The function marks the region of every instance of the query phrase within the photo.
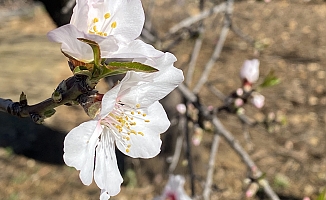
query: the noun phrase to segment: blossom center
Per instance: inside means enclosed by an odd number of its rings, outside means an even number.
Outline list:
[[[108,128],[109,132],[113,134],[118,141],[124,146],[127,153],[131,152],[130,151],[131,143],[131,136],[144,136],[144,132],[140,131],[141,125],[137,124],[143,122],[149,123],[151,120],[144,118],[148,115],[144,112],[142,112],[140,104],[137,104],[132,108],[120,102],[117,102],[111,113],[108,114],[105,118],[101,120],[101,124]]]
[[[92,34],[96,34],[102,36],[106,36],[110,34],[112,30],[116,28],[117,26],[117,22],[112,19],[111,14],[107,12],[107,13],[104,14],[102,18],[96,18],[98,17],[93,18],[89,27],[89,31],[88,32]]]

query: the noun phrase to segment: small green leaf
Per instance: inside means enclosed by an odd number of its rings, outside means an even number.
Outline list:
[[[93,50],[94,58],[94,63],[96,66],[100,66],[101,56],[99,44],[94,41],[83,38],[76,38],[79,40],[91,46],[92,50]]]
[[[262,83],[258,86],[261,87],[261,88],[274,86],[280,83],[280,79],[278,78],[274,75],[274,71],[272,69],[267,76],[265,78],[263,82],[264,83]]]
[[[116,75],[125,73],[129,71],[133,71],[140,72],[148,73],[157,72],[158,70],[152,67],[141,63],[135,62],[111,62],[107,65],[102,66],[102,73],[100,77],[98,78],[104,78],[104,77]]]
[[[317,198],[316,200],[326,200],[326,189],[324,189]]]
[[[107,67],[112,70],[124,70],[129,71],[133,70],[139,72],[146,72],[150,73],[153,72],[157,72],[158,70],[148,65],[143,64],[138,62],[110,62]]]
[[[78,66],[74,68],[73,73],[74,74],[85,75],[89,77],[92,77],[92,73],[86,68],[88,67],[82,66]]]
[[[55,109],[51,109],[44,112],[44,114],[45,118],[49,118],[50,117],[54,114],[55,114],[56,110]]]

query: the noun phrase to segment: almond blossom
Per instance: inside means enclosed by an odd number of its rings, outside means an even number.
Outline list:
[[[119,193],[121,184],[123,180],[119,172],[115,151],[116,146],[122,152],[127,155],[134,158],[151,158],[157,155],[160,151],[161,143],[160,134],[166,131],[170,124],[166,114],[162,106],[158,101],[164,97],[169,93],[183,81],[183,72],[172,65],[177,60],[171,53],[166,53],[162,56],[154,60],[146,60],[143,64],[151,64],[160,71],[153,73],[140,73],[129,71],[121,82],[106,93],[103,97],[101,107],[95,119],[83,123],[69,132],[64,141],[64,160],[66,164],[80,170],[80,178],[84,185],[90,185],[93,179],[101,191],[100,199],[106,199]]]
[[[73,14],[70,23],[49,32],[47,37],[52,41],[57,42],[62,44],[61,49],[65,55],[86,63],[92,62],[94,58],[92,48],[87,44],[81,41],[77,38],[84,38],[96,42],[100,48],[102,58],[145,58],[149,59],[153,57],[159,57],[164,54],[153,47],[136,38],[140,36],[144,23],[145,18],[143,8],[140,0],[77,0],[76,5],[73,10]]]
[[[184,190],[184,187],[185,179],[183,176],[179,175],[170,175],[167,185],[165,187],[162,195],[158,197],[154,198],[154,200],[191,200],[191,199],[186,193]]]
[[[258,80],[259,76],[259,65],[260,63],[258,59],[254,59],[250,60],[246,60],[243,64],[240,72],[240,76],[245,82],[249,82],[250,84],[254,83]]]

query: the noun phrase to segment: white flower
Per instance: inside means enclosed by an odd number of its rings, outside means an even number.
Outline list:
[[[253,105],[259,109],[263,107],[265,102],[265,97],[259,93],[258,92],[254,92],[252,93],[252,97],[251,101]]]
[[[94,58],[92,49],[89,45],[77,39],[78,38],[84,38],[98,43],[101,51],[101,58],[144,58],[159,57],[164,54],[153,47],[140,40],[135,40],[141,33],[145,19],[142,5],[140,0],[77,0],[77,4],[74,8],[70,24],[62,26],[49,32],[48,35],[49,40],[60,43],[62,44],[61,48],[63,52],[82,62],[87,63],[91,62]]]
[[[131,41],[135,39],[140,35],[145,21],[145,17],[142,5],[140,0],[77,0],[73,12],[71,19],[70,24],[74,25],[77,29],[85,33],[94,34],[100,36],[106,36],[113,35],[120,40],[127,42]]]
[[[241,80],[242,79],[249,82],[250,83],[254,83],[258,80],[259,76],[259,65],[260,63],[258,59],[254,59],[250,60],[246,60],[243,64],[240,73]]]
[[[191,200],[191,199],[186,193],[184,190],[184,187],[185,179],[183,176],[179,175],[170,175],[167,185],[165,187],[162,195],[158,197],[154,198],[154,200]]]
[[[153,66],[160,71],[149,74],[129,71],[121,82],[105,94],[102,100],[101,108],[97,117],[93,120],[83,123],[69,132],[64,141],[64,160],[66,164],[80,170],[80,179],[86,185],[91,184],[93,177],[96,183],[101,190],[101,199],[106,199],[119,193],[121,184],[123,180],[119,172],[115,152],[115,147],[127,155],[134,158],[151,158],[157,155],[160,151],[161,143],[160,134],[166,131],[170,124],[166,114],[162,106],[158,101],[164,97],[169,93],[183,81],[183,76],[182,71],[172,66],[176,59],[171,53],[165,53],[164,56],[148,62],[156,62]]]

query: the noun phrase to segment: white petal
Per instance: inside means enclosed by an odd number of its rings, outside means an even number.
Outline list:
[[[254,83],[258,80],[259,76],[259,65],[260,63],[258,59],[253,59],[251,60],[247,60],[244,62],[240,72],[240,77],[243,79],[247,79],[250,83]]]
[[[160,57],[164,55],[164,53],[160,51],[155,49],[152,45],[147,44],[140,40],[134,40],[129,43],[125,43],[121,42],[119,44],[119,50],[118,50],[112,54],[108,54],[105,52],[103,52],[103,57],[108,58],[131,58],[135,59],[134,62],[139,62],[141,61],[136,59],[142,59],[146,61],[146,59],[152,60],[152,58],[155,58]],[[153,65],[155,63],[148,63],[146,64],[151,64]]]
[[[101,189],[100,200],[106,200],[110,199],[110,195],[108,195],[107,191],[103,189]]]
[[[87,185],[91,184],[93,176],[94,162],[95,150],[98,140],[98,138],[102,131],[98,121],[93,120],[91,121],[85,122],[70,131],[67,135],[64,142],[64,153],[63,157],[65,162],[68,166],[74,167],[78,170],[80,170],[80,177],[83,183]]]
[[[121,87],[121,84],[119,84],[107,92],[105,94],[102,99],[101,111],[100,115],[102,119],[103,118],[109,114],[113,109],[117,100],[118,93]]]
[[[49,39],[50,40],[55,42],[62,43],[61,47],[62,51],[84,62],[93,60],[93,52],[90,46],[89,45],[78,40],[76,39],[79,38],[85,38],[83,33],[77,30],[77,28],[72,25],[68,24],[60,27],[49,32],[47,35]]]
[[[89,3],[89,7],[88,20],[89,30],[93,29],[93,26],[96,25],[96,30],[107,33],[109,35],[113,35],[119,39],[127,42],[133,40],[139,36],[142,30],[145,18],[142,6],[140,0],[118,0],[120,1],[112,0],[106,0],[99,2],[93,2]],[[110,17],[106,19],[103,16],[109,12]],[[93,22],[94,17],[98,19],[98,23],[97,21],[95,25]],[[116,27],[112,28],[111,23],[116,23]]]
[[[142,111],[148,115],[143,119],[139,119],[138,120],[136,116],[134,121],[135,121],[137,125],[131,128],[137,132],[142,132],[144,135],[136,134],[130,134],[130,143],[131,145],[129,149],[130,150],[127,154],[124,144],[123,146],[123,141],[116,140],[116,144],[119,150],[129,156],[136,158],[151,158],[156,156],[160,152],[161,144],[162,142],[160,138],[160,134],[166,131],[170,125],[169,121],[163,107],[159,102],[155,102],[155,103],[148,107],[146,111]],[[149,122],[145,122],[144,119],[150,120]]]
[[[86,33],[87,33],[88,29],[87,23],[88,19],[89,6],[88,5],[86,0],[77,0],[76,3],[75,8],[74,6],[72,17],[71,16],[70,24],[71,24],[78,28],[77,29]]]
[[[145,17],[141,2],[140,0],[126,0],[120,1],[112,0],[108,0],[108,6],[112,6],[112,7],[116,6],[116,8],[112,13],[112,21],[116,21],[117,22],[117,26],[116,28],[112,30],[111,34],[114,35],[120,39],[126,41],[130,41],[135,39],[140,35],[143,28]],[[118,4],[120,5],[115,5]]]
[[[105,133],[105,135],[103,134],[98,146],[96,150],[96,162],[94,174],[94,179],[99,188],[104,189],[107,193],[109,196],[113,196],[117,195],[120,191],[120,186],[123,181],[119,171],[116,158],[114,142],[114,138],[108,133]]]
[[[108,55],[117,50],[118,50],[118,46],[114,37],[103,37],[96,35],[90,34],[86,34],[78,30],[75,26],[69,24],[60,27],[56,29],[49,32],[48,35],[49,40],[60,43],[62,44],[61,48],[63,52],[68,54],[79,60],[87,63],[94,59],[92,48],[87,44],[78,40],[77,38],[85,38],[95,42],[99,44],[101,52],[104,51]]]

